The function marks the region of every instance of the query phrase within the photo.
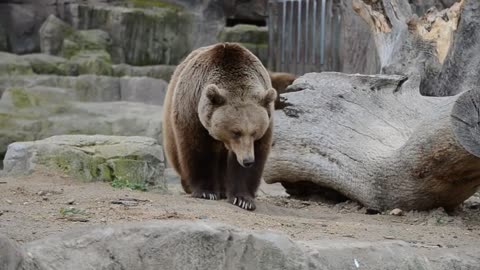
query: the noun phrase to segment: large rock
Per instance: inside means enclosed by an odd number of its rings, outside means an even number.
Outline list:
[[[80,51],[73,55],[72,59],[71,57],[72,62],[78,65],[78,70],[79,74],[91,74],[104,75],[108,76],[112,75],[112,71],[111,58],[109,54],[105,51],[101,50],[96,50],[92,51]]]
[[[26,254],[22,267],[33,270],[54,269],[181,269],[345,269],[419,269],[431,270],[454,269],[475,269],[480,261],[478,249],[468,251],[466,256],[460,251],[436,249],[434,255],[427,254],[401,241],[363,242],[352,240],[326,240],[294,242],[283,234],[272,232],[253,232],[215,223],[180,221],[158,221],[144,223],[122,224],[105,227],[82,228],[56,235],[29,243],[23,246]]]
[[[219,41],[232,42],[245,43],[264,44],[268,44],[268,27],[260,27],[253,25],[238,24],[232,27],[226,27],[220,32],[218,37]]]
[[[77,101],[92,102],[119,101],[128,101],[148,103],[149,104],[162,105],[168,84],[163,80],[144,77],[128,77],[116,78],[104,76],[91,75],[71,76],[56,76],[36,75],[34,76],[0,76],[0,95],[8,88],[26,89],[27,92],[33,92],[29,89],[41,86],[58,88],[62,88],[74,93],[73,100]]]
[[[15,270],[20,269],[20,266],[23,260],[24,255],[18,246],[6,237],[0,234],[0,269],[5,270]]]
[[[121,99],[125,101],[141,102],[147,104],[158,105],[162,105],[165,98],[166,90],[168,85],[165,81],[151,78],[143,77],[125,77],[120,79],[120,90]]]
[[[190,35],[192,27],[191,14],[187,11],[172,7],[171,5],[164,5],[161,7],[154,5],[147,9],[129,8],[116,6],[96,5],[80,5],[72,5],[75,16],[73,23],[77,29],[100,29],[109,33],[112,39],[112,48],[110,52],[115,63],[125,63],[136,65],[178,64],[185,55],[192,50]]]
[[[64,58],[46,54],[28,54],[20,57],[25,61],[29,62],[34,73],[39,74],[69,75],[78,75],[78,64],[71,62]]]
[[[97,29],[90,30],[74,31],[63,40],[63,56],[67,58],[71,58],[80,52],[85,50],[88,51],[108,51],[112,43],[110,36],[107,32]]]
[[[4,52],[0,52],[0,75],[14,75],[33,74],[33,71],[29,62],[16,55]]]
[[[0,76],[5,75],[16,75],[29,74],[75,76],[82,74],[105,75],[117,77],[129,76],[136,77],[150,77],[169,81],[176,67],[175,65],[132,66],[127,64],[112,65],[111,56],[104,50],[79,50],[77,51],[71,51],[74,55],[69,59],[52,55],[40,53],[21,55],[21,56],[4,52],[0,52]]]
[[[31,141],[46,138],[54,135],[69,134],[93,134],[135,136],[145,136],[160,140],[161,136],[162,107],[157,106],[131,102],[74,102],[77,98],[75,92],[61,88],[45,87],[38,86],[30,88],[10,88],[4,93],[0,102],[0,153],[4,153],[8,144],[19,141]]]
[[[142,66],[133,66],[125,64],[112,65],[113,72],[113,76],[119,77],[128,76],[135,76],[142,77],[144,76],[154,78],[162,79],[168,82],[171,78],[176,67],[175,65],[164,65]]]
[[[74,34],[74,29],[69,25],[53,15],[49,15],[47,19],[42,25],[39,31],[40,41],[40,48],[42,53],[53,55],[60,55],[63,49],[63,42],[65,37]]]
[[[39,166],[50,169],[62,171],[74,177],[88,181],[109,181],[124,182],[127,187],[133,185],[147,189],[166,189],[163,173],[165,167],[162,147],[154,139],[145,137],[129,137],[96,135],[92,136],[80,135],[62,135],[52,137],[42,140],[30,142],[18,142],[9,145],[4,161],[4,169],[7,174],[16,174],[31,173]]]

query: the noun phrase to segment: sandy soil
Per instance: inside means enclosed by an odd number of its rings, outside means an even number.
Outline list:
[[[30,176],[14,177],[0,177],[0,232],[21,243],[30,241],[72,228],[94,224],[110,224],[123,222],[159,219],[182,219],[193,220],[198,219],[221,222],[248,229],[269,230],[284,232],[293,239],[304,240],[341,238],[372,241],[390,239],[404,240],[417,247],[432,248],[446,248],[477,246],[480,238],[480,198],[474,196],[468,201],[453,215],[449,215],[440,208],[429,212],[409,212],[402,216],[394,216],[387,214],[367,215],[364,208],[353,202],[340,203],[335,205],[312,201],[301,201],[282,196],[281,187],[276,185],[262,185],[257,202],[257,210],[253,212],[245,211],[224,201],[210,201],[192,198],[182,192],[178,184],[170,184],[169,194],[162,194],[113,188],[107,183],[83,183],[69,177],[50,173],[40,172]]]

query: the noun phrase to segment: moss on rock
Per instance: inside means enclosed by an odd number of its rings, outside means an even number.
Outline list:
[[[65,75],[63,76],[70,75],[78,75],[78,68],[76,64],[68,61],[67,59],[60,57],[44,54],[30,54],[28,55],[23,55],[21,58],[29,62],[33,70],[37,74],[44,74]]]
[[[111,58],[107,52],[103,50],[99,50],[95,51],[81,51],[75,54],[70,60],[78,66],[78,74],[89,74],[104,75],[111,76],[113,73]]]
[[[73,177],[85,181],[114,181],[118,187],[134,187],[138,189],[167,189],[163,173],[165,167],[162,149],[153,139],[144,137],[103,136],[99,135],[90,136],[84,135],[63,135],[48,138],[40,141],[16,143],[12,144],[7,153],[5,170],[9,173],[14,173],[30,171],[37,165],[60,171]],[[16,157],[11,160],[10,156]]]
[[[218,40],[221,42],[234,42],[243,43],[264,44],[268,44],[268,29],[265,27],[260,27],[253,25],[239,24],[232,27],[225,27],[218,35]]]
[[[161,1],[151,0],[127,0],[127,4],[133,5],[133,7],[138,8],[150,8],[154,7],[159,8],[167,8],[175,10],[182,10],[183,8],[182,6],[171,3]]]
[[[84,51],[103,51],[107,52],[112,45],[112,41],[109,34],[103,30],[95,29],[90,30],[84,30],[72,32],[72,34],[65,37],[63,41],[63,56],[69,59]]]
[[[34,97],[28,94],[28,92],[24,89],[26,88],[12,88],[8,90],[11,95],[11,99],[14,106],[18,108],[24,108],[38,105],[38,100]]]
[[[33,71],[31,66],[29,62],[26,61],[19,56],[12,54],[4,52],[0,52],[0,75],[29,75],[33,74]]]

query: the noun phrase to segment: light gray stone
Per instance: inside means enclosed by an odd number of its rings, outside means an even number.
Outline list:
[[[16,88],[28,90],[37,86],[42,86],[58,88],[62,88],[75,93],[74,100],[78,101],[91,102],[120,101],[146,102],[150,104],[163,104],[163,98],[167,85],[164,80],[145,77],[126,77],[120,78],[87,74],[89,75],[71,76],[39,75],[27,76],[0,76],[0,96],[7,88]]]
[[[41,52],[52,55],[59,55],[62,51],[63,45],[63,41],[66,36],[73,34],[74,30],[71,26],[61,20],[54,15],[50,15],[42,25],[39,31]]]
[[[72,56],[71,61],[77,65],[78,65],[78,70],[79,74],[93,74],[100,75],[111,76],[113,72],[112,73],[111,57],[106,51],[102,50],[80,50]]]
[[[250,231],[216,223],[181,221],[157,221],[153,222],[122,224],[104,227],[99,226],[79,229],[52,236],[26,244],[24,248],[27,254],[23,267],[34,270],[53,269],[178,269],[296,269],[365,269],[378,270],[393,269],[397,270],[408,269],[428,270],[473,269],[480,261],[477,248],[464,255],[462,250],[451,251],[437,249],[430,253],[422,252],[402,241],[367,242],[348,240],[293,241],[283,234],[265,231]]]
[[[20,269],[20,266],[23,260],[24,255],[20,248],[14,243],[5,236],[0,234],[0,269],[5,270],[15,270]]]
[[[145,76],[153,78],[162,79],[168,82],[173,74],[176,67],[175,65],[164,65],[142,66],[133,66],[125,64],[112,65],[113,71],[113,76],[119,77],[128,76],[136,76],[140,77]]]
[[[168,85],[165,81],[162,80],[144,77],[124,77],[120,79],[121,95],[121,99],[125,101],[140,102],[147,104],[159,105],[163,105],[164,100]]]
[[[10,88],[4,93],[0,102],[0,153],[5,152],[7,145],[13,142],[34,140],[62,134],[94,134],[150,137],[160,141],[161,135],[162,107],[135,102],[77,102],[79,93],[68,89],[40,86],[29,88]]]
[[[33,74],[33,71],[29,62],[14,54],[12,54],[4,52],[0,52],[0,75],[18,75]]]
[[[155,139],[144,137],[108,136],[100,135],[61,135],[51,137],[41,140],[29,142],[17,142],[9,145],[4,161],[4,170],[6,174],[13,175],[31,173],[39,167],[61,171],[79,179],[89,181],[122,181],[126,187],[133,185],[150,190],[155,189],[163,190],[167,187],[163,173],[165,168],[163,152],[162,148]]]
[[[173,5],[165,5],[161,8],[154,6],[146,8],[129,8],[117,6],[97,5],[86,5],[81,4],[72,6],[72,13],[77,14],[74,23],[75,27],[79,29],[94,28],[103,30],[109,33],[112,39],[112,47],[111,52],[113,63],[124,63],[141,66],[148,65],[155,65],[159,64],[176,65],[192,48],[190,37],[192,29],[192,14],[186,10],[180,10]]]
[[[45,54],[28,54],[26,55],[22,55],[21,58],[26,61],[29,62],[31,66],[34,73],[39,74],[69,75],[78,75],[78,64],[70,62],[66,59],[61,57]]]

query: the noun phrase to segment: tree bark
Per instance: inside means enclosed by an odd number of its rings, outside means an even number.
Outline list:
[[[480,49],[480,2],[473,0],[462,0],[453,4],[450,8],[439,11],[435,8],[429,9],[425,15],[420,18],[412,12],[409,3],[404,0],[391,0],[375,1],[375,4],[367,4],[373,1],[353,0],[353,8],[369,25],[374,37],[380,60],[381,71],[385,74],[400,74],[408,76],[421,76],[421,94],[432,96],[443,96],[454,95],[473,88],[478,82],[480,74],[480,57],[477,53]]]
[[[282,110],[275,113],[274,143],[264,178],[267,183],[281,182],[291,195],[306,195],[319,192],[336,193],[357,201],[372,209],[381,210],[395,208],[424,210],[437,207],[454,208],[476,192],[480,184],[480,90],[477,85],[480,80],[480,59],[477,55],[480,50],[480,2],[475,0],[463,0],[442,11],[431,9],[419,19],[412,11],[408,1],[396,0],[370,1],[353,0],[353,8],[368,24],[373,34],[383,75],[349,75],[338,73],[307,74],[297,79],[282,97]]]

